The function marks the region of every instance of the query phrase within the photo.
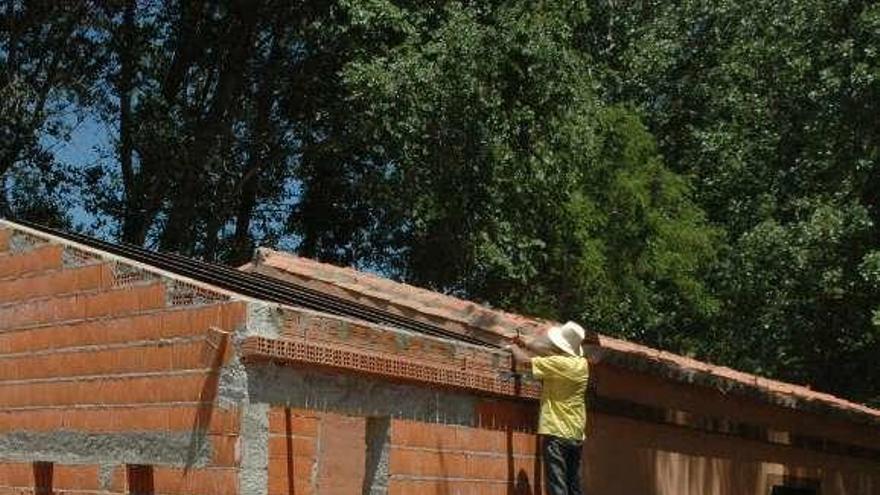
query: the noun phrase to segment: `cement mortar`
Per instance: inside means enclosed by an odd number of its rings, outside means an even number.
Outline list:
[[[260,364],[248,367],[248,396],[251,403],[262,403],[331,412],[366,417],[390,417],[440,423],[475,426],[476,421],[474,396],[420,386],[393,383],[370,377],[346,373],[335,374],[312,370],[277,366],[272,364]]]
[[[203,434],[146,432],[126,433],[89,433],[63,430],[50,432],[13,432],[0,435],[0,458],[6,460],[30,462],[42,461],[66,464],[127,464],[170,465],[186,467],[202,467],[209,464],[211,457],[211,443]]]
[[[269,421],[268,412],[270,407],[266,404],[245,404],[243,408],[241,419],[241,460],[239,472],[239,494],[244,495],[264,495],[268,493],[268,471],[269,453],[268,449],[269,433]]]
[[[283,312],[277,304],[269,303],[252,302],[247,304],[247,326],[243,333],[249,336],[259,336],[269,338],[279,338],[283,326]]]
[[[247,370],[241,362],[237,351],[230,362],[220,369],[218,381],[218,389],[216,399],[218,406],[222,408],[227,409],[239,406],[247,401],[248,379]],[[238,343],[234,341],[233,345],[238,349]],[[235,335],[232,340],[237,340]]]
[[[99,467],[98,477],[99,483],[99,489],[103,491],[110,491],[112,488],[113,476],[116,466],[112,464],[100,464]]]
[[[24,234],[18,231],[13,230],[8,242],[8,251],[14,254],[19,254],[30,250],[43,243],[43,241],[33,237]]]
[[[235,351],[232,360],[220,370],[217,400],[221,407],[237,406],[241,408],[240,441],[239,494],[244,495],[264,495],[268,494],[269,432],[268,404],[253,403],[249,398],[248,369],[241,363],[241,343],[247,336],[279,337],[282,324],[282,313],[277,304],[255,302],[248,302],[246,324],[237,328],[230,343]]]
[[[244,324],[238,326],[232,334],[228,343],[234,350],[231,360],[220,369],[218,384],[217,403],[221,408],[229,408],[238,407],[247,402],[247,371],[241,362],[240,355],[241,344],[246,337],[253,335],[271,337],[279,335],[280,324],[280,311],[276,305],[256,302],[248,302],[247,307],[247,317]]]

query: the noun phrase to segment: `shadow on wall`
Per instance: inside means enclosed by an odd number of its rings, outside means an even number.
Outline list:
[[[534,446],[536,454],[532,466],[532,471],[534,480],[532,480],[524,468],[518,468],[515,461],[513,436],[514,426],[509,424],[505,428],[507,472],[508,488],[508,495],[540,495],[541,491],[542,475],[540,457],[540,439],[536,434]]]
[[[654,451],[655,478],[656,494],[697,494],[716,495],[727,494],[757,495],[768,493],[762,479],[761,465],[756,463],[741,463],[728,459],[709,457],[695,457],[691,454],[676,452]]]
[[[801,450],[668,426],[654,424],[601,414],[594,414],[592,431],[585,444],[584,467],[585,492],[594,495],[642,494],[647,495],[772,495],[774,487],[793,486],[807,486],[798,483],[807,480],[817,487],[816,495],[880,495],[876,488],[880,479],[880,466],[842,457],[824,456]]]
[[[736,452],[725,452],[723,437],[716,439],[682,430],[599,414],[594,414],[592,431],[585,444],[584,457],[584,480],[586,493],[601,495],[632,493],[651,495],[766,495],[760,463],[735,460]]]
[[[191,429],[192,431],[186,457],[187,461],[186,470],[190,469],[199,452],[203,450],[208,439],[207,434],[213,413],[218,390],[218,376],[229,348],[229,333],[216,327],[210,327],[201,358],[205,366],[210,370],[199,392],[198,400],[200,405],[198,409]]]

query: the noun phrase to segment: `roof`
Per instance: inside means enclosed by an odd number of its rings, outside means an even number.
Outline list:
[[[495,343],[482,341],[477,338],[450,332],[429,323],[373,308],[298,284],[286,282],[256,273],[248,273],[225,266],[208,263],[171,253],[161,253],[122,243],[111,243],[79,234],[61,231],[25,221],[11,222],[0,218],[0,226],[5,225],[13,229],[27,230],[62,241],[68,244],[72,243],[159,269],[167,274],[174,274],[233,293],[264,301],[321,311],[328,314],[358,319],[372,323],[383,324],[420,333],[459,340],[474,344],[497,347]]]
[[[259,249],[252,262],[238,270],[228,267],[206,263],[169,253],[159,253],[128,245],[110,243],[86,236],[58,231],[28,222],[12,222],[0,219],[0,226],[37,234],[82,249],[103,253],[104,257],[128,261],[214,291],[237,295],[256,300],[319,311],[330,316],[348,318],[482,347],[496,354],[500,344],[519,330],[528,333],[538,332],[552,322],[501,311],[467,301],[351,269],[327,264],[268,249]],[[709,387],[724,393],[735,393],[782,407],[841,417],[851,421],[880,425],[880,410],[875,409],[805,387],[764,378],[603,335],[597,335],[600,345],[610,352],[606,361],[613,365],[648,373],[679,382]]]
[[[209,264],[170,253],[158,253],[122,244],[114,244],[72,233],[62,232],[32,224],[8,222],[0,218],[0,250],[15,273],[22,271],[19,267],[41,266],[42,251],[49,248],[62,266],[107,265],[111,287],[119,288],[142,278],[163,281],[166,305],[191,304],[213,304],[219,300],[236,300],[248,303],[247,324],[237,329],[236,356],[244,363],[270,362],[282,366],[298,366],[368,375],[386,380],[403,381],[467,391],[481,395],[534,399],[540,396],[540,384],[525,376],[511,374],[512,356],[493,342],[449,331],[442,327],[317,291],[305,286],[256,273],[247,273],[225,266]]]
[[[517,328],[526,332],[536,332],[553,322],[497,310],[472,302],[416,287],[352,269],[323,263],[286,253],[263,248],[257,251],[253,261],[240,269],[300,283],[317,290],[350,300],[442,326],[448,330],[467,335],[476,335],[483,339],[501,341],[516,334]],[[612,352],[612,363],[653,373],[672,379],[693,384],[709,386],[726,393],[731,392],[749,395],[779,406],[825,413],[841,414],[852,420],[880,423],[880,410],[876,409],[802,386],[769,379],[604,335],[599,334],[598,339],[601,346]]]

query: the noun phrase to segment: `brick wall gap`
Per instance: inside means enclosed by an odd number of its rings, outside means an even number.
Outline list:
[[[39,461],[33,463],[34,495],[53,495],[54,464],[50,462],[45,462]]]
[[[364,479],[362,495],[387,495],[389,483],[389,460],[391,444],[391,419],[388,415],[378,417],[370,417],[366,418],[365,435],[366,451]]]
[[[147,465],[126,465],[127,494],[132,495],[155,495],[154,480],[154,473],[153,466]]]

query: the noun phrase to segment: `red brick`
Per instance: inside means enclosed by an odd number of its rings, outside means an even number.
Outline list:
[[[365,418],[326,413],[322,415],[318,449],[319,453],[318,467],[317,492],[321,494],[335,495],[358,493],[362,488],[362,482],[366,465]],[[342,451],[345,455],[338,455]]]
[[[23,278],[9,279],[0,282],[0,302],[4,303],[46,297],[55,295],[72,293],[80,291],[88,291],[105,288],[102,282],[102,273],[109,271],[108,265],[92,265],[83,267],[60,270]]]
[[[99,486],[97,466],[89,466],[69,465],[55,464],[53,467],[53,488],[56,490],[98,490]]]
[[[309,457],[292,457],[287,459],[275,460],[270,460],[268,471],[268,495],[289,495],[293,492],[297,495],[315,494],[313,483],[314,458]]]
[[[513,492],[506,482],[445,480],[393,480],[389,486],[389,495],[409,495],[413,494],[424,495],[446,495],[450,494],[463,495],[509,495]]]
[[[463,450],[502,453],[506,453],[507,449],[507,432],[502,431],[477,428],[461,428],[456,435],[456,442],[455,447]]]
[[[104,292],[58,297],[15,305],[0,308],[0,328],[7,329],[64,321],[83,319],[89,317],[119,316],[148,309],[157,309],[164,306],[164,287],[161,283],[153,285],[118,289]]]
[[[93,492],[98,489],[98,473],[97,466],[89,465],[75,465],[53,464],[51,468],[52,484],[57,493],[71,494]],[[0,486],[17,487],[14,491],[5,492],[0,489],[0,493],[14,493],[18,494],[31,493],[36,482],[35,477],[35,465],[30,463],[18,463],[16,464],[0,464]]]
[[[3,406],[14,407],[81,404],[129,404],[171,402],[186,402],[204,399],[213,399],[212,393],[216,390],[216,376],[203,373],[194,374],[119,378],[72,381],[0,384],[0,395]]]
[[[270,458],[279,459],[283,459],[290,455],[289,449],[293,450],[292,455],[296,456],[315,457],[317,450],[316,440],[313,438],[291,437],[270,437],[269,442],[269,454]]]
[[[237,466],[239,461],[238,446],[238,437],[225,435],[210,435],[209,438],[212,450],[212,466],[227,467]]]
[[[467,459],[465,453],[455,452],[434,451],[393,447],[390,453],[389,471],[394,475],[439,477],[462,478],[467,478]]]
[[[391,441],[393,445],[426,448],[440,450],[458,450],[502,453],[507,451],[508,439],[512,442],[515,437],[518,446],[527,450],[528,434],[517,432],[459,426],[455,426],[399,420],[393,420],[392,424]]]
[[[225,325],[225,317],[226,307],[234,304],[219,304],[221,305],[194,308],[170,309],[164,311],[131,316],[122,315],[96,320],[65,323],[23,330],[0,333],[0,354],[14,353],[99,344],[110,344],[152,339],[183,337],[206,334],[208,327],[215,326],[227,330],[233,329]]]
[[[238,483],[236,468],[216,468],[194,469],[189,470],[161,467],[155,467],[153,471],[155,493],[165,495],[236,495]]]
[[[22,487],[33,486],[34,479],[33,476],[33,465],[30,463],[0,463],[0,484],[8,486]]]
[[[119,466],[113,470],[110,489],[115,493],[122,493],[126,491],[126,484],[127,471],[125,466]]]
[[[210,406],[210,416],[208,425],[209,433],[216,434],[221,434],[238,435],[240,428],[240,412],[238,408],[228,409],[222,409],[215,405]]]
[[[62,264],[62,246],[58,245],[42,245],[22,253],[16,253],[6,252],[0,256],[0,279],[16,277],[30,273],[61,268]]]
[[[465,463],[464,478],[479,479],[487,479],[505,481],[512,477],[516,474],[513,457],[494,455],[489,455],[469,454],[465,456]]]
[[[440,425],[403,420],[392,420],[391,433],[391,443],[397,445],[413,446],[418,447],[440,448],[446,446],[453,445],[456,433],[456,427],[450,426]]]
[[[240,301],[233,301],[223,304],[221,307],[221,321],[219,325],[222,328],[228,330],[233,330],[246,323],[247,313],[247,303]]]
[[[513,452],[517,454],[530,455],[534,455],[539,449],[539,439],[537,435],[528,433],[516,432],[512,432],[512,444]]]
[[[71,376],[81,376],[197,369],[205,368],[199,354],[208,344],[203,340],[199,341],[177,343],[172,345],[148,344],[125,348],[89,350],[74,352],[59,352],[34,356],[30,355],[4,358],[0,358],[0,380],[17,380]]]
[[[270,411],[269,415],[270,427],[270,434],[277,435],[285,435],[289,434],[299,436],[306,436],[313,437],[317,436],[320,422],[319,418],[315,413],[301,410],[278,407],[273,407]],[[290,423],[288,432],[288,415]]]
[[[48,431],[64,428],[64,411],[56,409],[49,410],[3,412],[0,416],[0,431],[32,430],[43,431]]]

